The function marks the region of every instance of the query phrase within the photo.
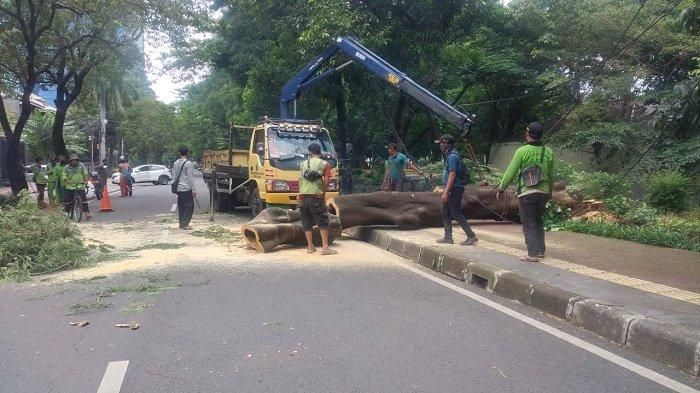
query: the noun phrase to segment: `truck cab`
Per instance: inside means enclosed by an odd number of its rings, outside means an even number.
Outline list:
[[[298,199],[300,164],[308,159],[308,146],[312,143],[317,143],[321,146],[322,156],[331,166],[331,180],[326,186],[326,198],[338,197],[339,185],[338,159],[328,131],[320,121],[276,119],[265,118],[251,129],[249,150],[208,151],[204,153],[204,178],[213,194],[215,208],[219,211],[224,211],[234,206],[249,205],[254,217],[267,207],[296,208]]]

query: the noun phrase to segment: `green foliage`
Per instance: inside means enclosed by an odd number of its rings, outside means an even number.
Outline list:
[[[613,197],[604,199],[605,205],[616,215],[622,218],[628,223],[637,225],[652,224],[657,222],[661,215],[657,210],[649,206],[645,203],[631,199],[631,198],[618,195]]]
[[[550,231],[558,231],[564,227],[570,218],[571,214],[571,208],[564,206],[552,201],[549,201],[546,206],[546,210],[543,218],[544,226],[545,230]]]
[[[35,201],[23,195],[15,206],[7,206],[0,207],[0,225],[3,229],[0,233],[0,278],[11,278],[17,280],[27,279],[30,274],[38,274],[76,267],[86,262],[88,253],[87,249],[83,244],[80,232],[76,225],[69,221],[60,213],[38,209]]]
[[[570,184],[575,174],[579,172],[576,165],[560,160],[555,160],[553,169],[553,181],[556,182],[560,181],[564,181],[568,184]]]
[[[617,196],[621,196],[626,197],[630,195],[631,183],[629,179],[623,179],[621,175],[612,174],[603,172],[596,172],[592,173],[584,172],[570,174],[570,179],[571,183],[566,190],[578,194],[585,198],[590,198],[600,200]]]
[[[563,229],[569,230],[574,232],[585,233],[604,237],[635,241],[640,243],[682,249],[691,251],[700,252],[700,224],[696,221],[677,220],[668,222],[661,225],[654,224],[650,224],[639,226],[613,223],[602,221],[594,221],[572,220],[567,222],[563,225]]]
[[[126,111],[123,119],[118,128],[119,132],[129,149],[133,161],[158,164],[167,164],[176,157],[177,147],[183,143],[179,134],[174,131],[175,113],[173,108],[154,99],[141,99]]]
[[[653,175],[648,179],[647,185],[648,191],[647,200],[650,205],[666,212],[680,212],[688,209],[693,190],[692,186],[691,179],[681,173],[673,171],[674,172],[660,172]]]

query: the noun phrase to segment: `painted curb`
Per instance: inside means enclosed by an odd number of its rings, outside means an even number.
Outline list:
[[[625,346],[635,351],[685,371],[696,377],[700,375],[700,334],[676,326],[664,324],[656,320],[647,318],[632,321]]]
[[[358,227],[345,231],[351,236],[451,277],[480,287],[499,296],[521,302],[568,321],[632,350],[696,376],[700,370],[700,334],[677,326],[667,324],[601,301],[588,298],[567,290],[552,286],[482,262],[468,261],[445,253],[445,248],[422,245],[414,241],[398,238],[387,232],[369,227]]]

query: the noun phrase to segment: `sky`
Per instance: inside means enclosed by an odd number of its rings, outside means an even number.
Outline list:
[[[166,72],[163,70],[164,66],[163,57],[167,58],[169,52],[171,48],[166,42],[166,40],[155,40],[150,37],[145,40],[144,47],[148,62],[147,74],[151,87],[154,91],[158,100],[167,104],[170,104],[178,99],[178,90],[188,86],[189,82],[182,81],[177,78],[178,74],[173,72]],[[160,44],[156,47],[154,41]]]

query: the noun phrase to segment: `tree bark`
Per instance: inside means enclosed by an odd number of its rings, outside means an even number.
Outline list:
[[[67,151],[63,134],[63,126],[64,126],[67,113],[67,106],[61,105],[59,106],[57,102],[57,110],[55,114],[54,121],[52,127],[52,144],[53,150],[55,155],[62,155],[67,157]]]
[[[267,208],[251,221],[241,227],[242,234],[244,239],[251,248],[264,253],[272,251],[280,245],[287,244],[299,246],[306,246],[305,234],[301,224],[301,218],[299,210],[291,210],[279,208]],[[329,229],[329,242],[332,242],[336,237],[340,237],[342,233],[342,228],[337,217],[331,215]],[[313,228],[313,241],[316,246],[321,244],[320,232],[318,228]]]
[[[337,115],[338,128],[337,128],[340,144],[340,149],[341,157],[347,158],[346,145],[348,142],[348,130],[347,113],[344,93],[342,76],[340,74],[336,79],[334,84],[335,90],[335,99]]]

